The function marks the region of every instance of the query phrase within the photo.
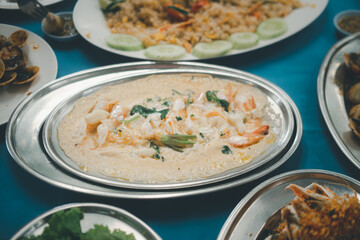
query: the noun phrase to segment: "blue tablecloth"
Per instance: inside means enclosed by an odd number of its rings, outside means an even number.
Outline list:
[[[12,158],[8,152],[5,142],[5,135],[6,123],[0,127],[0,239],[8,239],[27,223],[42,213],[56,206],[76,202],[95,202],[109,204],[125,209],[140,218],[152,228],[164,239],[216,239],[221,228],[232,210],[241,199],[255,186],[272,176],[285,172],[298,169],[323,169],[338,172],[360,180],[360,172],[344,155],[334,141],[325,123],[320,110],[317,97],[317,78],[320,66],[326,53],[339,39],[335,32],[333,24],[333,17],[339,12],[346,9],[359,9],[360,4],[359,0],[330,0],[327,7],[317,20],[303,30],[291,37],[278,43],[256,51],[236,56],[231,56],[219,59],[202,61],[208,63],[217,64],[242,70],[258,75],[278,85],[289,94],[299,108],[302,117],[304,128],[302,140],[296,152],[288,161],[275,171],[251,183],[234,188],[203,195],[173,199],[153,200],[134,200],[109,198],[78,193],[52,186],[33,176],[21,168]],[[90,44],[85,39],[80,38],[70,44],[59,44],[46,39],[55,52],[58,62],[58,78],[78,71],[110,64],[132,62],[137,60],[106,52]],[[40,24],[17,10],[0,10],[0,22],[21,27],[31,31],[43,37]],[[77,1],[67,0],[50,6],[49,9],[54,12],[72,10]]]

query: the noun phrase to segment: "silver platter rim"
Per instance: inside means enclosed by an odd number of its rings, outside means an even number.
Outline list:
[[[19,157],[16,149],[11,142],[12,131],[19,121],[18,117],[21,113],[22,108],[25,108],[30,101],[28,98],[20,104],[13,113],[7,126],[6,133],[6,142],[10,154],[19,165],[34,176],[52,185],[65,189],[88,194],[119,198],[146,199],[154,199],[171,198],[198,195],[230,188],[244,184],[257,179],[269,173],[279,167],[290,158],[300,144],[303,131],[303,126],[299,110],[293,101],[285,94],[288,98],[288,103],[290,104],[294,117],[296,126],[292,135],[291,143],[282,155],[260,168],[252,171],[241,178],[236,178],[231,181],[225,181],[220,184],[213,184],[206,186],[190,189],[150,191],[117,188],[115,189],[108,186],[94,184],[93,182],[89,183],[70,174],[62,171],[51,163],[40,163],[50,165],[53,174],[48,176],[30,166]],[[83,74],[88,75],[98,71],[112,72],[115,67],[119,71],[131,68],[135,69],[141,67],[142,65],[153,66],[156,62],[139,62],[135,63],[118,64],[95,68],[68,75],[44,86],[43,89],[51,85],[55,89],[60,84],[62,80],[71,77],[76,77]],[[189,65],[194,66],[213,67],[236,73],[240,71],[234,69],[207,64],[199,63],[183,63],[165,63],[167,64],[187,66]],[[42,122],[38,122],[35,130],[38,134],[41,128]],[[32,94],[34,96],[41,93],[42,88],[39,91]],[[59,175],[60,179],[55,175]]]
[[[335,79],[331,79],[329,78],[336,74],[332,72],[337,69],[332,69],[331,66],[333,62],[338,61],[339,52],[350,44],[355,41],[360,41],[360,33],[349,36],[341,40],[332,46],[327,53],[321,65],[317,80],[317,88],[318,100],[323,117],[330,132],[333,138],[341,150],[345,155],[356,167],[360,169],[360,153],[359,155],[360,144],[355,144],[356,140],[351,139],[351,131],[350,127],[347,127],[348,121],[348,117],[343,117],[342,115],[347,115],[344,104],[343,96],[339,93],[337,93],[337,96],[333,96],[335,102],[338,104],[339,108],[335,114],[331,113],[331,110],[327,102],[326,91],[330,88],[336,88],[334,87],[330,87],[326,88],[326,84],[330,84],[334,85],[336,83],[329,83],[329,81],[335,81]],[[344,136],[344,130],[340,129],[337,123],[339,120],[343,121],[343,125],[347,128],[346,130],[348,135]],[[336,89],[331,89],[336,92]],[[359,154],[356,156],[355,154]]]
[[[142,229],[136,229],[133,225],[131,228],[147,236],[149,240],[160,240],[162,239],[153,229],[140,219],[126,210],[113,206],[105,204],[96,203],[88,202],[83,203],[70,203],[55,207],[43,213],[32,220],[20,229],[10,240],[16,240],[20,239],[26,235],[30,230],[32,231],[36,230],[36,226],[41,222],[47,217],[59,211],[77,207],[83,209],[85,215],[87,210],[91,209],[91,211],[98,210],[101,215],[105,215],[106,213],[116,218],[119,214],[123,219],[116,219],[122,222],[126,219],[127,226],[131,224],[141,228]]]
[[[71,110],[75,100],[84,95],[83,92],[87,92],[86,95],[90,95],[98,89],[104,86],[123,83],[125,81],[131,81],[151,75],[170,74],[192,73],[193,69],[181,69],[175,68],[173,69],[157,69],[154,74],[152,71],[143,74],[136,73],[133,75],[128,75],[111,80],[111,79],[102,80],[97,84],[88,88],[80,89],[76,92],[59,103],[49,115],[44,125],[42,139],[47,153],[55,163],[74,174],[80,177],[102,184],[118,187],[137,189],[152,190],[185,188],[205,185],[215,183],[233,178],[260,167],[281,153],[289,143],[292,134],[294,130],[294,118],[289,104],[286,98],[282,98],[284,93],[279,91],[279,89],[264,79],[242,72],[242,76],[235,76],[233,81],[238,82],[243,82],[247,81],[251,84],[253,84],[258,88],[262,87],[273,95],[271,98],[278,108],[281,104],[281,114],[284,115],[282,125],[281,123],[282,133],[278,137],[277,142],[263,154],[245,165],[205,178],[186,181],[156,184],[120,181],[116,179],[85,172],[80,170],[78,166],[69,159],[58,146],[57,137],[57,126],[59,122],[66,113]],[[219,73],[216,69],[212,70],[206,69],[197,69],[194,74],[209,74],[216,77],[217,73],[222,78],[226,78],[225,73]],[[79,82],[85,83],[90,79],[85,79]],[[69,84],[73,84],[70,80]]]
[[[269,216],[279,208],[277,207],[271,212],[267,213],[267,216],[253,229],[248,229],[248,232],[243,234],[245,236],[240,236],[241,238],[233,236],[232,234],[236,235],[235,232],[238,227],[236,226],[238,222],[242,220],[256,200],[264,194],[272,190],[282,184],[289,184],[290,181],[294,181],[316,179],[319,181],[327,181],[332,184],[346,187],[349,191],[353,190],[349,188],[357,189],[358,199],[360,196],[360,181],[357,180],[345,175],[327,170],[317,169],[301,169],[283,173],[266,180],[257,186],[243,198],[239,202],[232,211],[225,222],[219,233],[217,240],[229,240],[236,239],[249,240],[254,238]],[[276,201],[284,201],[286,202],[279,205],[283,206],[289,203],[286,199],[282,200],[277,199]],[[294,194],[288,193],[291,197],[290,201],[294,198]],[[263,217],[261,211],[263,210],[259,210],[258,215]],[[248,222],[254,222],[254,219],[247,219]],[[271,202],[267,202],[267,204],[271,204]]]

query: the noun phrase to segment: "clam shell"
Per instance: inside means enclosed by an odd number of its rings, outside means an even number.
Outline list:
[[[6,47],[0,50],[0,57],[3,61],[5,65],[5,71],[13,71],[19,68],[19,67],[23,67],[26,65],[25,60],[23,53],[20,48],[16,47]]]
[[[0,59],[0,79],[1,79],[5,71],[5,66],[4,62]]]
[[[0,34],[0,50],[4,47],[6,47],[10,45],[8,38],[5,36]]]
[[[360,104],[360,82],[357,83],[350,87],[350,88],[346,94],[347,99],[353,103],[354,104]]]
[[[31,66],[26,68],[25,68],[18,72],[17,71],[17,76],[15,80],[15,81],[12,82],[12,84],[19,85],[23,84],[28,83],[34,80],[39,72],[39,69],[41,69],[37,66]]]
[[[356,104],[358,105],[353,106],[349,112],[350,119],[349,120],[349,126],[352,130],[356,136],[360,138],[360,104]]]
[[[11,45],[14,46],[20,47],[20,48],[24,46],[28,37],[28,33],[26,31],[22,30],[19,30],[14,32],[9,36],[8,40],[9,39]]]
[[[0,86],[4,86],[12,82],[16,79],[17,75],[16,72],[5,72],[1,78],[0,79]]]

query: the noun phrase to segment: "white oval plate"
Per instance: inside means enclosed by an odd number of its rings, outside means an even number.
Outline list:
[[[105,42],[105,37],[111,34],[109,29],[107,26],[105,18],[99,6],[98,0],[79,0],[75,6],[73,13],[73,18],[75,26],[82,37],[92,44],[100,48],[120,55],[141,59],[147,59],[144,55],[144,50],[136,51],[126,51],[118,50],[108,47]],[[327,7],[328,0],[300,0],[306,6],[295,10],[288,16],[285,19],[288,24],[288,31],[284,34],[274,39],[266,40],[260,40],[256,46],[241,50],[232,50],[225,55],[226,56],[244,53],[270,45],[289,37],[303,29],[315,20],[323,11]],[[186,54],[186,56],[180,60],[197,60],[198,58],[190,54]]]
[[[0,9],[19,9],[17,2],[14,0],[13,2],[10,0],[0,0]],[[64,1],[62,0],[39,0],[40,3],[45,6],[57,3],[57,2]]]
[[[0,24],[0,34],[1,34],[7,37],[11,35],[14,31],[21,30],[25,30],[29,36],[26,44],[22,48],[27,60],[27,66],[39,66],[40,70],[38,75],[34,81],[28,84],[20,85],[8,85],[0,87],[0,125],[1,125],[7,122],[11,114],[18,104],[29,95],[39,89],[47,83],[55,79],[57,75],[58,66],[55,54],[47,42],[37,35],[29,31],[12,25]]]

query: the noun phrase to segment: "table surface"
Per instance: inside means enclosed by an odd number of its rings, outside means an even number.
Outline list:
[[[84,194],[62,189],[48,184],[26,172],[12,159],[6,147],[5,138],[6,124],[0,126],[0,239],[8,239],[27,223],[44,212],[63,204],[79,202],[92,202],[108,204],[119,207],[128,211],[141,219],[146,223],[164,239],[216,239],[222,227],[232,210],[243,197],[256,186],[267,179],[281,173],[298,169],[322,169],[341,173],[360,180],[360,171],[344,155],[334,141],[326,125],[319,107],[317,95],[317,78],[320,66],[327,52],[341,38],[336,33],[333,24],[333,17],[342,10],[360,8],[360,0],[348,0],[344,1],[330,0],[328,6],[318,19],[301,31],[289,38],[268,47],[241,55],[224,57],[220,59],[206,60],[201,62],[221,65],[249,72],[264,78],[276,84],[289,94],[299,109],[301,114],[304,128],[302,140],[298,148],[288,161],[276,170],[257,180],[241,186],[221,191],[195,196],[171,199],[145,200],[140,200],[109,198]],[[68,74],[87,69],[112,64],[134,62],[138,60],[109,53],[95,47],[80,37],[69,44],[60,44],[45,38],[53,49],[58,61],[58,77],[62,77]],[[0,23],[10,24],[29,30],[42,37],[40,23],[33,20],[18,10],[0,10]],[[66,0],[47,7],[54,12],[67,11],[72,10],[77,1],[71,0]]]

